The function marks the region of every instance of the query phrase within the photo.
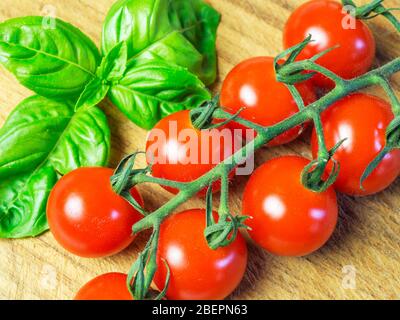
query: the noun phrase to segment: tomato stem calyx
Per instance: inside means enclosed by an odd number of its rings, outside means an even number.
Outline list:
[[[216,123],[214,122],[215,116],[215,112],[220,109],[220,96],[216,95],[211,101],[206,102],[199,107],[191,110],[190,115],[193,127],[199,130],[203,130],[216,129],[224,126],[231,122],[236,120],[244,109],[244,108],[239,109],[239,111],[233,115],[229,114],[225,114],[223,118],[224,121]]]
[[[136,153],[126,156],[120,163],[116,169],[113,176],[111,178],[111,185],[115,193],[119,194],[124,198],[139,212],[143,215],[147,215],[147,213],[141,206],[134,198],[131,194],[130,190],[135,186],[131,184],[131,178],[138,174],[147,174],[151,169],[149,167],[142,169],[133,169],[137,155],[144,153],[142,152],[136,152]]]
[[[345,140],[345,139],[338,142],[331,150],[327,151],[324,143],[323,147],[324,150],[319,152],[318,158],[311,161],[310,164],[305,167],[302,173],[301,178],[302,184],[307,188],[318,193],[326,191],[329,187],[333,185],[337,178],[339,174],[340,170],[340,164],[333,157],[336,151],[338,150]],[[332,168],[330,169],[328,174],[326,170],[327,166],[330,161],[332,162]],[[325,175],[328,175],[326,178]]]
[[[215,96],[213,100],[206,102],[202,105],[199,107],[192,110],[191,109],[190,115],[193,126],[195,128],[199,130],[208,129],[212,126],[213,116],[214,111],[219,107],[219,95]]]
[[[153,232],[146,246],[130,269],[127,279],[128,288],[133,297],[138,300],[152,299],[153,300],[160,300],[164,298],[170,279],[170,274],[169,267],[166,261],[163,261],[167,270],[167,274],[164,288],[157,296],[150,296],[150,287],[157,269],[157,252],[160,230],[160,223],[154,226]]]
[[[229,190],[222,188],[221,191],[221,204],[218,213],[219,217],[217,223],[214,218],[212,200],[212,185],[210,185],[207,191],[206,200],[206,227],[204,231],[204,235],[209,247],[214,250],[223,247],[229,246],[236,238],[239,229],[249,229],[244,223],[248,216],[234,216],[229,212],[229,208],[227,200]],[[221,178],[227,182],[229,180],[227,175]],[[223,180],[222,184],[224,184]]]

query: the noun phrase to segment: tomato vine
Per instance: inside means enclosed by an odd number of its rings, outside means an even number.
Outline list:
[[[307,38],[300,44],[287,50],[275,58],[275,67],[277,79],[287,85],[299,107],[299,112],[283,121],[275,125],[264,127],[242,118],[237,114],[233,116],[219,107],[218,97],[197,109],[192,110],[192,114],[207,114],[214,119],[232,120],[256,131],[257,137],[197,180],[185,183],[155,178],[149,175],[151,171],[151,166],[141,169],[133,169],[135,154],[125,159],[112,180],[115,190],[124,195],[124,190],[128,190],[134,186],[143,183],[154,183],[171,187],[179,190],[178,194],[158,209],[151,213],[145,213],[145,217],[133,226],[133,232],[137,233],[146,229],[153,228],[153,233],[145,249],[140,255],[129,273],[128,282],[132,289],[136,299],[141,299],[145,298],[156,270],[155,259],[157,248],[159,229],[163,220],[173,213],[176,208],[205,188],[209,188],[206,198],[207,216],[207,226],[204,233],[210,247],[214,249],[227,245],[231,242],[239,228],[246,227],[244,223],[245,217],[237,217],[232,215],[228,205],[229,181],[229,173],[237,166],[242,163],[257,150],[276,137],[290,129],[309,121],[314,123],[318,135],[319,149],[318,157],[311,162],[304,170],[302,176],[302,182],[308,188],[318,192],[325,190],[334,182],[340,169],[339,164],[335,164],[328,177],[323,177],[327,165],[342,141],[330,151],[326,146],[321,125],[321,113],[334,103],[348,95],[370,86],[381,85],[391,100],[395,118],[389,127],[387,133],[387,146],[366,170],[360,182],[360,187],[365,179],[379,163],[385,154],[396,148],[400,148],[400,105],[395,93],[389,82],[389,77],[400,71],[400,57],[379,68],[352,80],[346,80],[314,62],[326,52],[307,60],[296,61],[296,57],[311,40]],[[334,89],[318,100],[306,107],[294,85],[311,77],[315,73],[319,73],[333,80],[336,85]],[[212,217],[212,194],[210,186],[217,180],[221,181],[222,188],[218,223]],[[289,56],[284,64],[279,64],[280,59]],[[207,121],[201,118],[202,126]],[[121,179],[121,170],[125,171]],[[115,188],[118,183],[119,187]]]

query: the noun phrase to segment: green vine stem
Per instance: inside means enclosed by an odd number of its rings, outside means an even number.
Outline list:
[[[242,164],[259,149],[278,136],[290,129],[312,121],[315,126],[319,144],[318,158],[312,161],[304,170],[301,178],[305,186],[317,192],[323,191],[334,182],[339,172],[339,166],[332,158],[335,152],[344,141],[339,142],[331,151],[326,146],[321,123],[321,113],[337,101],[351,94],[373,85],[381,85],[390,98],[395,118],[387,130],[387,145],[366,170],[361,180],[360,185],[376,167],[386,154],[395,148],[400,148],[400,103],[389,82],[389,77],[400,71],[400,57],[377,69],[351,80],[344,80],[315,62],[321,56],[329,51],[324,52],[308,60],[296,61],[297,54],[312,40],[308,37],[300,44],[287,50],[276,58],[275,65],[277,79],[287,85],[299,107],[299,112],[279,123],[268,127],[264,127],[240,117],[240,110],[235,116],[223,110],[219,105],[218,97],[190,113],[196,128],[204,130],[220,126],[221,122],[214,123],[213,119],[223,120],[223,124],[233,120],[257,132],[256,137],[231,156],[217,165],[207,173],[196,180],[184,183],[151,177],[151,166],[140,169],[134,169],[134,164],[137,153],[127,157],[121,163],[111,180],[114,190],[126,198],[135,208],[139,206],[130,195],[129,191],[133,186],[143,183],[153,183],[170,187],[179,190],[178,194],[152,213],[148,213],[139,208],[144,217],[132,227],[134,234],[153,227],[153,233],[147,245],[131,268],[128,279],[129,288],[136,299],[147,299],[149,289],[156,270],[156,254],[161,223],[181,205],[203,190],[208,188],[206,199],[206,226],[204,234],[210,248],[214,249],[228,245],[233,241],[240,228],[247,228],[244,222],[247,217],[233,215],[229,208],[229,173]],[[299,82],[309,79],[315,73],[319,73],[333,80],[336,85],[334,89],[313,103],[305,107],[300,95],[295,86]],[[212,208],[212,183],[221,180],[221,199],[216,222]],[[325,179],[325,170],[329,161],[333,161],[333,168]],[[157,298],[162,298],[165,294],[169,279],[167,276],[166,286]],[[281,60],[288,55],[287,61]]]
[[[148,215],[134,225],[133,232],[137,233],[146,229],[156,226],[168,216],[179,206],[215,181],[219,180],[225,175],[226,171],[230,172],[239,164],[244,163],[246,159],[254,153],[254,151],[260,148],[276,137],[290,129],[313,119],[316,114],[320,114],[332,104],[350,94],[370,86],[382,84],[382,80],[387,81],[388,77],[400,71],[400,57],[385,65],[364,75],[352,80],[343,80],[339,81],[333,90],[318,100],[289,118],[275,125],[268,127],[261,127],[247,120],[238,117],[234,120],[244,125],[255,129],[258,133],[257,137],[224,161],[219,164],[206,174],[194,181],[182,184],[175,182],[169,182],[171,187],[180,189],[180,192],[173,198],[154,212]],[[319,72],[327,76],[330,74],[326,69],[309,60],[305,60],[286,65],[284,71],[290,74],[306,70]],[[133,176],[131,180],[132,185],[134,185],[155,179],[147,176],[147,173],[140,173]],[[232,115],[218,107],[214,112],[213,116],[218,119],[226,119],[231,117]]]
[[[148,298],[151,284],[157,269],[157,252],[160,230],[159,223],[154,228],[152,234],[143,251],[140,253],[138,258],[128,271],[127,284],[131,294],[138,300],[143,300]],[[167,272],[164,288],[159,294],[151,298],[154,300],[161,300],[165,295],[170,279],[170,272],[168,264],[164,261]]]
[[[321,116],[318,112],[313,115],[313,120],[319,147],[317,159],[311,161],[309,165],[304,168],[301,178],[303,185],[309,189],[318,192],[322,192],[328,189],[336,180],[338,176],[340,168],[340,164],[336,160],[332,158],[334,154],[344,142],[344,139],[338,143],[330,150],[327,149],[322,124]],[[327,177],[326,169],[329,162],[330,161],[334,162],[332,168]]]

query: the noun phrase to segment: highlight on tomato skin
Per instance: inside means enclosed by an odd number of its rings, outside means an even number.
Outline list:
[[[133,300],[133,298],[127,287],[127,275],[122,273],[106,273],[95,278],[86,283],[78,292],[73,300]]]
[[[171,216],[165,220],[161,226],[159,244],[157,255],[157,270],[154,281],[159,290],[163,290],[167,272],[164,259],[170,268],[170,281],[166,295],[168,300],[222,300],[232,293],[241,281],[246,270],[248,253],[246,243],[242,235],[238,233],[237,237],[233,243],[228,246],[212,250],[208,245],[204,236],[204,230],[206,226],[206,214],[204,209],[192,209]],[[217,214],[213,213],[216,220]]]
[[[389,103],[376,96],[361,93],[357,93],[339,100],[321,115],[325,140],[329,150],[342,139],[346,139],[342,145],[332,157],[341,164],[339,174],[334,186],[339,192],[354,196],[365,196],[377,193],[387,188],[400,174],[400,150],[394,150],[389,153],[367,179],[363,183],[363,188],[361,188],[360,180],[365,170],[372,161],[386,145],[386,129],[394,118],[393,112]],[[314,130],[311,141],[313,155],[316,156],[318,152],[318,144],[316,134]],[[331,168],[332,162],[327,169]]]
[[[306,256],[321,248],[330,238],[335,229],[338,217],[338,205],[335,190],[331,187],[323,193],[317,193],[307,189],[301,184],[301,174],[304,168],[311,161],[299,156],[282,156],[266,162],[255,171],[250,178],[245,188],[243,196],[242,214],[251,217],[246,223],[251,229],[248,233],[253,241],[270,253],[281,256]]]
[[[131,244],[135,237],[132,233],[132,226],[141,219],[142,215],[131,206],[127,201],[112,190],[110,180],[114,170],[107,168],[94,167],[92,168],[79,168],[62,177],[57,183],[51,192],[47,206],[47,216],[50,229],[57,242],[66,250],[78,256],[89,258],[95,258],[109,256],[118,253]],[[143,207],[143,200],[138,191],[134,188],[130,192],[138,203]]]
[[[161,120],[148,134],[146,145],[146,156],[148,164],[152,164],[152,176],[173,181],[184,182],[189,182],[193,181],[207,173],[221,162],[229,157],[235,152],[236,148],[241,147],[241,141],[227,126],[223,126],[217,129],[207,130],[200,130],[194,127],[192,123],[189,110],[183,110],[175,113]],[[212,184],[213,192],[219,191],[220,187],[220,182],[219,180]],[[163,188],[172,193],[177,194],[179,190],[169,187],[163,186]],[[200,195],[205,195],[206,189],[199,192]],[[234,172],[229,175],[233,178]]]
[[[313,0],[305,3],[296,9],[289,18],[285,26],[283,40],[285,50],[301,42],[311,34],[313,40],[299,55],[297,60],[306,60],[326,50],[338,46],[333,51],[328,53],[316,61],[320,65],[332,71],[339,76],[347,79],[351,79],[366,73],[372,67],[376,51],[376,45],[374,37],[369,27],[361,19],[354,19],[345,12],[341,3],[337,1],[329,0]],[[312,79],[316,86],[328,90],[332,89],[335,85],[333,81],[320,74],[316,74]]]
[[[274,59],[271,57],[254,57],[241,62],[231,70],[225,79],[222,86],[220,99],[222,107],[229,113],[235,114],[243,108],[240,117],[263,126],[270,126],[276,124],[297,113],[299,109],[296,102],[292,96],[286,85],[277,81],[274,66]],[[304,130],[304,126],[297,126],[287,131],[281,135],[273,139],[267,146],[273,146],[285,144],[292,141],[301,135]],[[296,85],[296,86],[303,99],[306,106],[317,100],[315,91],[311,82],[307,81]],[[227,125],[233,129],[242,130],[243,138],[246,139],[246,128],[242,125],[236,122],[232,122]]]

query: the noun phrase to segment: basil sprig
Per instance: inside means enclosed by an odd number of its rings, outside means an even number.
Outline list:
[[[114,48],[118,43],[126,41],[128,50],[128,61],[139,59],[161,59],[188,69],[195,74],[207,85],[215,82],[217,69],[216,44],[216,34],[220,19],[220,14],[209,5],[202,0],[119,0],[112,6],[104,22],[102,38],[102,51],[104,55]]]
[[[120,0],[115,3],[110,10],[104,22],[102,40],[102,51],[107,57],[122,60],[115,55],[121,43],[126,43],[126,70],[122,77],[115,78],[111,81],[108,94],[111,100],[129,119],[142,128],[151,129],[160,119],[179,110],[196,108],[211,97],[205,86],[215,82],[217,70],[216,45],[216,33],[220,20],[220,14],[202,0],[169,0]]]
[[[57,18],[52,26],[43,23],[43,17],[26,17],[11,19],[0,23],[0,63],[13,73],[20,83],[38,94],[25,100],[15,108],[0,131],[0,238],[16,238],[38,235],[47,229],[46,212],[47,199],[52,188],[59,178],[70,171],[83,166],[103,166],[107,164],[110,151],[110,133],[105,114],[96,106],[107,96],[129,119],[142,128],[150,129],[162,118],[179,110],[195,108],[211,97],[205,86],[215,81],[217,64],[215,42],[217,29],[220,19],[220,14],[202,0],[120,0],[113,5],[104,23],[102,41],[102,57],[92,41],[76,27]]]

